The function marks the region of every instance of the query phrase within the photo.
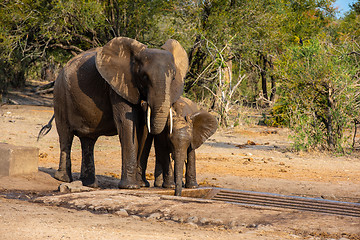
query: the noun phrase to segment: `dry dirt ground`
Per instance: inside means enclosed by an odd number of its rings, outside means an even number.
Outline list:
[[[251,207],[191,198],[181,198],[158,194],[159,189],[154,188],[128,191],[116,189],[121,169],[120,145],[117,137],[101,137],[96,144],[95,153],[96,172],[101,188],[88,192],[61,194],[57,190],[60,183],[52,177],[58,165],[59,147],[57,134],[55,126],[44,138],[37,142],[37,135],[42,126],[46,124],[53,114],[52,108],[47,106],[12,105],[6,104],[0,107],[0,142],[24,146],[31,146],[39,148],[39,172],[31,175],[0,178],[0,239],[249,239],[360,239],[360,218],[355,218],[282,209]],[[211,186],[319,198],[352,202],[360,202],[360,160],[357,151],[349,156],[336,156],[320,152],[303,153],[291,151],[288,129],[263,127],[253,125],[219,130],[202,146],[196,151],[198,184],[203,187]],[[75,138],[72,150],[72,166],[75,178],[79,177],[81,154],[79,140]],[[152,150],[147,171],[148,178],[152,184],[154,166],[154,154]],[[46,97],[35,103],[51,103],[51,97]],[[14,97],[13,102],[22,104],[22,99]]]

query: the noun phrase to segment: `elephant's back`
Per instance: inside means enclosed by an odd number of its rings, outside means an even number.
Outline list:
[[[112,115],[112,110],[109,97],[109,86],[101,76],[97,70],[95,64],[95,60],[96,54],[99,48],[95,48],[82,53],[73,58],[68,62],[60,73],[55,83],[54,90],[54,104],[55,114],[61,115],[66,124],[70,126],[73,132],[77,135],[93,136],[106,135],[111,135],[116,133]]]

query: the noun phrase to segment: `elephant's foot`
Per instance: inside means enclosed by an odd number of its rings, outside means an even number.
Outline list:
[[[82,181],[83,186],[85,186],[93,188],[97,188],[99,187],[98,185],[98,181],[96,177],[94,178],[83,178],[79,179]]]
[[[69,176],[66,171],[62,171],[58,170],[55,173],[54,178],[61,181],[66,182],[72,182],[73,180],[71,173]]]
[[[155,177],[154,183],[154,187],[160,187],[158,188],[162,187],[163,181],[161,177],[157,177],[156,179]]]
[[[138,189],[140,188],[139,184],[135,183],[137,182],[133,182],[126,180],[121,180],[118,185],[118,188],[123,189]]]
[[[175,187],[175,183],[170,181],[164,181],[162,185],[163,188],[174,188]]]
[[[191,188],[192,189],[197,188],[200,186],[196,183],[198,182],[189,182],[188,184],[188,181],[185,185],[185,188]]]
[[[150,187],[150,185],[149,181],[148,181],[145,179],[141,180],[138,182],[138,184],[141,188],[142,187]]]

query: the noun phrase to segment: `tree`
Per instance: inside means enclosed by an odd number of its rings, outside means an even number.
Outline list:
[[[337,46],[325,41],[313,40],[306,40],[302,45],[289,48],[278,62],[276,67],[280,80],[280,97],[278,104],[279,113],[285,112],[288,122],[288,126],[294,130],[293,138],[296,149],[315,149],[337,151],[344,151],[344,148],[352,145],[349,142],[349,137],[344,134],[360,110],[359,107],[359,85],[360,81],[357,64],[353,64],[357,61],[358,56],[354,56],[347,53],[352,44]]]
[[[0,89],[5,90],[9,83],[14,87],[20,87],[24,85],[26,76],[30,74],[34,66],[45,64],[51,58],[54,62],[64,63],[73,56],[85,50],[103,45],[114,37],[123,36],[137,39],[146,43],[160,45],[157,28],[160,17],[168,4],[164,1],[158,0],[151,1],[127,0],[70,0],[66,1],[30,0],[5,0],[0,5],[0,27],[1,31],[0,36],[0,61],[2,72],[0,80]]]
[[[48,57],[53,56],[58,61],[62,62],[70,57],[70,53],[74,55],[86,49],[101,45],[103,39],[98,37],[103,33],[98,29],[104,29],[105,18],[103,17],[101,4],[97,1],[86,1],[76,0],[72,1],[20,0],[6,1],[1,4],[0,11],[3,20],[0,22],[2,31],[0,34],[1,63],[10,67],[5,69],[5,82],[9,82],[13,87],[20,87],[24,85],[26,76],[29,72],[34,64],[39,61],[45,61]]]

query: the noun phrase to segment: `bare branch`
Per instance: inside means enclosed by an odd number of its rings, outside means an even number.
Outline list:
[[[73,50],[81,53],[82,51],[83,53],[83,50],[77,47],[72,45],[66,46],[62,44],[58,43],[56,43],[49,46],[50,47],[57,47],[67,50]]]
[[[348,55],[354,54],[359,55],[360,55],[360,53],[353,51],[347,54]]]

